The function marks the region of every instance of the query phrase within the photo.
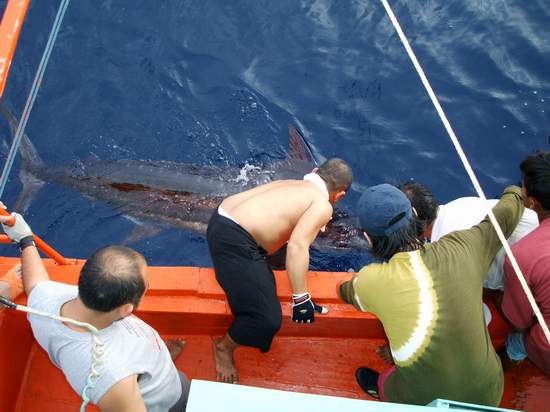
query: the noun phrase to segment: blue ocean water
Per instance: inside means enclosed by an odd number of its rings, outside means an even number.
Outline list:
[[[352,211],[361,191],[368,185],[414,179],[429,186],[441,203],[475,192],[419,79],[379,1],[354,0],[204,1],[196,0],[146,1],[79,0],[71,2],[26,131],[46,164],[70,166],[92,155],[104,159],[145,159],[220,165],[266,164],[285,157],[288,140],[286,125],[292,123],[300,127],[318,160],[336,156],[344,158],[354,167],[355,184],[342,205]],[[550,110],[550,3],[546,0],[413,0],[390,1],[450,120],[488,196],[497,196],[504,186],[519,180],[518,162],[537,148],[549,149]],[[48,183],[32,201],[26,215],[34,230],[66,256],[85,257],[100,246],[124,242],[136,224],[106,204],[86,197],[68,187]],[[59,1],[33,1],[26,18],[3,98],[19,117],[49,33]],[[166,227],[159,234],[130,243],[154,264],[211,265],[204,237],[189,231]],[[365,251],[313,253],[313,269],[346,270],[369,259]],[[4,197],[6,204],[14,204],[21,190],[17,161]],[[5,121],[0,121],[1,139],[9,143],[10,134]]]

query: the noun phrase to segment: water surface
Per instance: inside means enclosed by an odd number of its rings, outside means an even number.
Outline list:
[[[290,122],[300,126],[319,161],[335,156],[347,159],[354,169],[355,183],[343,206],[352,210],[364,186],[413,178],[431,187],[441,203],[474,192],[442,125],[379,1],[294,1],[144,1],[82,0],[71,2],[26,131],[46,163],[70,165],[91,155],[104,159],[150,159],[220,165],[266,164],[285,157],[287,141],[286,125]],[[518,162],[536,148],[549,148],[550,120],[550,2],[543,0],[456,0],[447,2],[412,0],[391,2],[488,196],[496,196],[508,184],[518,182]],[[34,230],[67,256],[85,257],[100,246],[124,241],[136,225],[108,205],[88,199],[69,188],[49,184],[34,199],[26,215]],[[19,117],[57,10],[58,1],[31,1],[4,96]],[[204,237],[194,233],[167,227],[159,234],[130,244],[155,264],[211,265]],[[364,253],[314,253],[312,263],[314,269],[347,270],[369,259]],[[21,191],[17,161],[4,198],[12,205]],[[9,135],[5,122],[0,123],[3,139]]]

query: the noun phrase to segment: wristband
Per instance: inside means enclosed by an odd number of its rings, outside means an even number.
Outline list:
[[[32,235],[22,238],[18,243],[18,244],[20,251],[22,251],[26,248],[30,246],[35,246],[35,244],[34,239]]]
[[[303,293],[297,294],[292,294],[292,299],[294,304],[296,305],[301,304],[310,299],[311,297],[309,293],[307,292]]]

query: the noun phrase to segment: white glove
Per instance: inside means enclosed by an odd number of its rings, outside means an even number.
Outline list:
[[[27,237],[32,236],[32,230],[21,215],[14,212],[10,214],[15,218],[15,224],[11,227],[6,225],[2,223],[2,227],[5,233],[10,239],[16,243],[18,243],[23,239]]]

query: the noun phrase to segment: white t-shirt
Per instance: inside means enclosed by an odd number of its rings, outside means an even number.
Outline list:
[[[464,197],[455,200],[445,205],[440,205],[437,217],[433,224],[431,241],[436,241],[445,235],[454,231],[468,229],[480,223],[486,216],[486,207],[483,200],[477,197]],[[497,254],[487,274],[484,286],[485,288],[504,290],[504,282],[503,267],[505,251],[502,247]],[[529,233],[538,226],[538,218],[535,212],[530,209],[526,208],[516,228],[512,234],[508,239],[508,243],[512,245]],[[495,206],[499,201],[495,199],[488,200],[491,208]]]
[[[99,337],[103,343],[104,352],[98,367],[99,377],[94,380],[95,385],[93,389],[88,389],[87,393],[92,402],[96,404],[112,386],[124,378],[134,374],[138,375],[139,388],[148,412],[167,412],[179,399],[182,391],[178,372],[163,341],[155,330],[135,316],[129,316],[99,331]],[[35,315],[29,314],[28,318],[35,338],[43,349],[47,352],[54,365],[61,369],[72,388],[81,396],[90,370],[92,351],[92,334],[78,332],[57,321]],[[78,287],[51,281],[46,281],[36,284],[28,299],[28,306],[51,314],[60,315],[60,310],[63,304],[75,298],[78,294]]]

